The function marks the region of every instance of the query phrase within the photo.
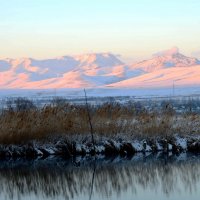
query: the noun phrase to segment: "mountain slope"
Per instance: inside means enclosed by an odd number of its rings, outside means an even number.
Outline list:
[[[176,67],[165,69],[161,69],[157,71],[155,71],[136,77],[125,80],[115,83],[106,86],[108,87],[121,88],[137,88],[141,87],[146,88],[152,87],[156,88],[163,87],[172,87],[174,83],[177,86],[186,86],[199,85],[200,87],[200,65],[195,65],[197,66],[185,67]]]

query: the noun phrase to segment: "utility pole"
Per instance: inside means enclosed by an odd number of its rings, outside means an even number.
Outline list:
[[[57,88],[54,88],[54,93],[56,98],[57,92]]]
[[[175,95],[175,81],[173,79],[173,98]]]

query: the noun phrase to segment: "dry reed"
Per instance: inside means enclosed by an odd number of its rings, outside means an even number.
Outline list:
[[[38,108],[29,102],[27,107],[19,106],[21,102],[18,102],[17,106],[11,106],[1,112],[0,117],[0,144],[14,144],[25,143],[32,140],[42,140],[53,137],[59,137],[66,136],[71,137],[77,135],[85,136],[90,134],[90,128],[88,124],[87,110],[86,106],[80,105],[73,105],[66,102],[59,103],[55,103]],[[90,113],[92,117],[91,121],[94,131],[94,135],[103,136],[115,136],[119,134],[134,136],[158,136],[156,135],[164,136],[176,133],[183,134],[198,133],[200,130],[199,122],[200,116],[196,114],[192,113],[177,115],[172,108],[165,108],[164,110],[151,112],[142,107],[139,112],[134,105],[123,105],[116,103],[107,103],[97,106],[93,106],[89,105]]]

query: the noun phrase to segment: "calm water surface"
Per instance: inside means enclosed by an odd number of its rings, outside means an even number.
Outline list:
[[[40,200],[49,199],[56,199],[61,200],[66,199],[83,200],[87,200],[91,199],[95,200],[106,199],[112,200],[116,199],[123,200],[136,199],[147,200],[168,199],[195,200],[200,199],[200,155],[190,155],[185,153],[178,156],[174,156],[157,154],[156,155],[150,154],[149,155],[137,154],[133,157],[123,158],[118,157],[112,158],[77,158],[72,160],[68,160],[61,158],[52,158],[33,160],[0,160],[0,199],[23,199]]]

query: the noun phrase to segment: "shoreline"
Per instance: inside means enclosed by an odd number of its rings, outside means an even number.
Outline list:
[[[168,154],[168,153],[177,155],[183,152],[200,153],[200,135],[182,137],[178,135],[166,137],[158,138],[160,137],[155,137],[143,139],[127,139],[117,138],[113,139],[109,138],[103,138],[95,139],[95,145],[89,140],[89,136],[83,139],[78,139],[70,140],[67,138],[63,138],[58,140],[54,140],[54,142],[48,142],[40,143],[36,141],[32,141],[27,144],[14,145],[10,144],[6,145],[0,145],[0,159],[5,158],[24,158],[28,159],[31,158],[35,159],[40,158],[45,158],[51,156],[62,156],[68,158],[76,156],[93,156],[97,155],[112,156],[132,156],[137,153],[149,153],[147,152],[155,153],[162,152],[160,153]]]

